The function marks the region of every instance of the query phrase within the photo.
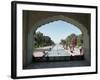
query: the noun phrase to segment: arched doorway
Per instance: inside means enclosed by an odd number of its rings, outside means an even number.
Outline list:
[[[89,46],[89,37],[88,32],[85,26],[80,23],[77,21],[73,19],[62,15],[57,15],[59,16],[55,16],[49,17],[43,20],[38,22],[37,24],[33,25],[32,29],[29,31],[28,38],[28,44],[27,42],[28,46],[28,53],[27,60],[30,61],[32,60],[32,54],[34,50],[33,46],[34,44],[34,36],[33,36],[35,32],[40,26],[54,21],[61,20],[72,24],[76,26],[82,31],[83,35],[83,37],[84,45],[83,45],[85,49],[85,58],[89,63],[90,57],[89,58],[90,54],[89,52],[88,54]]]

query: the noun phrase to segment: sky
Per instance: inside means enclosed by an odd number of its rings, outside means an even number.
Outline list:
[[[36,32],[40,32],[44,34],[42,35],[49,36],[51,39],[52,40],[56,43],[60,43],[61,40],[64,39],[71,34],[74,33],[77,35],[81,34],[80,28],[79,30],[76,26],[75,26],[67,22],[60,20],[52,22],[51,22],[47,24],[43,25],[42,26],[38,28]]]

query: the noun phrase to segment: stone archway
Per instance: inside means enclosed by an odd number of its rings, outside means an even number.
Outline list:
[[[70,23],[74,25],[78,28],[80,29],[83,34],[83,39],[84,43],[83,41],[84,45],[83,44],[85,51],[85,58],[89,63],[90,57],[89,58],[90,54],[87,50],[89,50],[89,37],[88,32],[85,26],[77,21],[73,19],[62,15],[58,15],[58,16],[49,17],[43,20],[38,22],[39,23],[33,24],[33,25],[32,29],[29,31],[28,36],[28,43],[27,41],[28,47],[28,56],[27,57],[28,63],[32,61],[32,54],[34,50],[33,46],[34,44],[34,34],[37,29],[38,28],[42,25],[47,24],[54,21],[61,20],[65,21],[66,22]]]

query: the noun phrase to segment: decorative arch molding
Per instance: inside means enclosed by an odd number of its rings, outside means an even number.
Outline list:
[[[73,19],[62,15],[57,15],[59,16],[54,16],[46,18],[47,19],[42,20],[35,24],[31,24],[33,25],[32,29],[30,29],[28,36],[28,57],[27,55],[28,59],[29,62],[32,57],[32,54],[34,50],[33,46],[34,44],[34,36],[33,36],[37,29],[43,25],[50,23],[54,21],[61,20],[69,23],[74,25],[78,28],[80,29],[83,34],[83,37],[84,45],[83,45],[85,49],[88,48],[89,48],[89,38],[88,31],[84,25]]]
[[[33,28],[29,31],[32,32],[36,31],[37,28],[41,26],[52,22],[55,21],[61,20],[69,23],[74,25],[79,28],[82,32],[86,31],[87,34],[88,32],[85,26],[77,21],[73,19],[62,15],[57,15],[59,16],[54,16],[46,18],[47,19],[42,20],[35,24],[33,24]]]

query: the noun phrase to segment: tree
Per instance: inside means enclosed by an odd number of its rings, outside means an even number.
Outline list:
[[[83,34],[79,34],[81,35],[78,35],[78,39],[77,44],[78,48],[79,46],[83,46]]]
[[[66,39],[66,47],[68,47],[70,45],[71,41],[71,36],[69,35]]]
[[[65,40],[61,40],[60,44],[63,45],[64,48],[66,48],[66,41]]]
[[[43,34],[39,32],[38,32],[34,34],[35,46],[35,47],[39,47],[43,44],[40,43],[43,43]]]
[[[71,34],[68,37],[66,37],[66,39],[63,40],[61,40],[61,42],[60,43],[63,45],[64,48],[66,48],[69,46],[73,43],[73,41],[75,42],[75,45],[77,46],[77,45],[83,45],[81,43],[83,39],[82,39],[82,34],[81,34],[78,36],[76,34],[73,33]],[[77,40],[78,39],[78,40]],[[75,40],[75,41],[74,40]]]
[[[44,36],[43,33],[39,32],[38,32],[34,34],[34,38],[35,44],[34,45],[36,48],[39,47],[49,46],[54,44],[54,43],[49,36]]]

